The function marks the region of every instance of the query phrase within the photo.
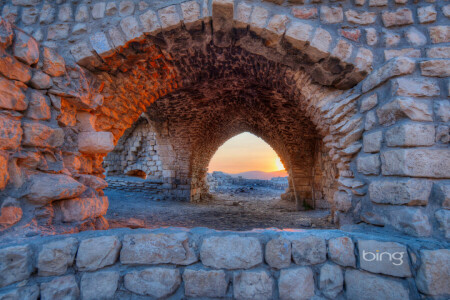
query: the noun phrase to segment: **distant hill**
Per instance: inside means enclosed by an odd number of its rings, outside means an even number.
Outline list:
[[[278,171],[271,172],[255,171],[250,171],[234,174],[228,174],[234,177],[242,176],[243,178],[252,179],[256,179],[269,180],[274,177],[283,177],[288,176],[288,174],[285,170],[282,170]]]

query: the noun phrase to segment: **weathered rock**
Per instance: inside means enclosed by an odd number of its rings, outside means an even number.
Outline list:
[[[53,201],[58,200],[77,197],[85,191],[86,187],[69,176],[61,174],[50,174],[40,173],[30,177],[29,182],[29,186],[24,196],[24,198],[33,203],[36,204],[44,205]]]
[[[447,281],[450,277],[450,250],[446,249],[439,249],[437,250],[420,250],[421,264],[416,277],[416,283],[419,290],[424,294],[436,296],[444,296],[450,294],[450,286]]]
[[[344,13],[348,22],[355,24],[362,25],[367,25],[372,24],[375,22],[377,15],[375,12],[364,12],[360,13],[354,10],[349,10]]]
[[[44,48],[43,53],[43,65],[42,70],[46,73],[51,76],[56,77],[64,75],[66,71],[65,66],[65,62],[63,58],[58,54],[57,54],[55,50],[48,48]]]
[[[5,152],[1,152],[0,150],[0,190],[3,190],[6,186],[9,180],[8,161],[9,155]],[[0,219],[2,219],[4,222],[3,209],[1,214]],[[3,217],[3,218],[1,217],[2,215]]]
[[[357,161],[357,168],[358,172],[367,175],[378,175],[380,171],[380,161],[379,154],[372,154],[368,155],[358,156]]]
[[[108,197],[102,196],[96,196],[92,197],[82,197],[59,201],[58,204],[61,210],[62,214],[62,222],[76,222],[85,220],[91,218],[91,219],[105,215],[109,205]]]
[[[4,229],[8,228],[17,223],[22,219],[23,213],[22,209],[20,207],[16,206],[4,206],[4,204],[3,204],[0,211],[0,230],[4,230]],[[0,170],[0,177],[2,172]],[[0,166],[1,168],[1,163]]]
[[[450,60],[426,60],[428,61],[424,61],[420,62],[420,66],[422,76],[439,77],[449,77],[450,75]]]
[[[262,263],[263,255],[260,242],[256,238],[250,237],[242,237],[235,235],[230,235],[228,236],[215,236],[204,239],[201,247],[200,254],[201,260],[204,265],[215,268],[236,269],[248,269]]]
[[[389,212],[389,224],[398,230],[405,233],[413,236],[422,237],[430,236],[432,229],[428,216],[421,210],[417,208],[409,207],[397,207]]]
[[[0,73],[4,75],[5,77],[13,80],[17,80],[26,83],[31,79],[32,74],[30,68],[26,65],[20,62],[10,55],[5,52],[0,53]]]
[[[450,184],[440,183],[439,183],[435,185],[436,197],[436,198],[442,206],[443,208],[450,209]]]
[[[38,92],[34,91],[32,91],[29,96],[29,104],[28,109],[26,113],[26,117],[36,120],[46,120],[50,119],[51,115],[49,103],[50,102],[45,96]]]
[[[443,230],[446,239],[450,239],[450,210],[445,209],[441,209],[437,211],[436,210],[435,215],[436,219],[438,222],[440,226],[439,228]]]
[[[21,124],[19,120],[15,120],[5,115],[0,114],[0,149],[17,149],[21,143],[23,131],[22,132]]]
[[[0,46],[5,49],[9,47],[12,43],[13,37],[14,37],[14,33],[12,29],[11,23],[6,20],[2,18],[0,20]]]
[[[126,274],[124,278],[124,287],[135,294],[151,296],[157,298],[167,297],[175,292],[178,288],[181,282],[181,277],[178,269],[158,268],[149,268],[139,271],[134,271]]]
[[[100,300],[113,299],[118,286],[118,283],[120,276],[119,272],[115,271],[99,271],[101,272],[89,273],[84,273],[82,277],[80,282],[81,296],[83,300]]]
[[[39,50],[38,45],[35,39],[28,35],[20,31],[15,31],[15,38],[13,50],[14,56],[19,60],[29,65],[32,65],[38,62],[39,58]]]
[[[350,210],[352,206],[352,198],[350,193],[346,191],[343,191],[339,190],[334,193],[333,198],[334,203],[336,210],[343,212],[346,212]]]
[[[414,121],[433,121],[432,113],[433,114],[430,106],[429,101],[424,100],[420,100],[409,98],[401,98],[399,97],[385,104],[381,107],[377,109],[377,114],[380,124],[390,125],[394,123],[398,120],[404,118],[408,118]]]
[[[434,27],[429,27],[429,32],[430,38],[432,43],[447,43],[450,41],[449,26],[432,26]]]
[[[77,249],[78,241],[74,238],[68,238],[66,239],[57,241],[44,244],[38,256],[37,264],[38,272],[39,276],[53,276],[62,275],[66,273],[67,267],[72,266]]]
[[[378,299],[392,300],[401,299],[409,299],[409,292],[401,282],[384,277],[357,270],[347,269],[345,275],[346,295],[348,299],[361,299],[359,300]]]
[[[28,278],[32,272],[33,268],[32,263],[32,253],[30,247],[27,245],[23,246],[16,246],[0,249],[0,287],[3,287],[12,284],[12,283],[24,280]]]
[[[440,101],[435,101],[435,105],[436,115],[437,116],[439,121],[444,122],[448,122],[450,119],[450,101],[446,100],[442,100]]]
[[[385,137],[387,145],[391,147],[408,146],[430,146],[434,144],[435,138],[435,131],[434,124],[426,124],[414,123],[410,122],[408,123],[404,123],[391,128],[386,132]]]
[[[343,290],[343,286],[344,278],[343,273],[340,267],[331,263],[327,263],[322,266],[320,270],[319,285],[321,291],[327,298],[335,299],[339,293]]]
[[[431,192],[432,182],[428,180],[416,179],[410,179],[406,180],[383,180],[373,181],[369,186],[369,195],[372,202],[384,204],[394,204],[399,205],[403,204],[414,205],[427,205]]]
[[[270,275],[265,271],[242,271],[244,272],[235,273],[233,279],[234,294],[234,298],[239,299],[245,300],[256,299],[272,299],[273,295],[273,286],[274,282]]]
[[[305,299],[311,299],[314,295],[314,281],[312,269],[308,267],[298,267],[291,269],[285,269],[281,270],[280,275],[278,286],[279,291],[280,299],[284,300]]]
[[[393,242],[383,242],[372,240],[362,240],[358,240],[359,260],[360,268],[368,271],[372,273],[377,273],[400,277],[408,277],[412,276],[410,268],[407,249],[404,245]]]
[[[178,233],[174,234],[143,234],[125,235],[123,241],[123,246],[120,255],[120,260],[122,264],[154,264],[169,263],[181,265],[188,265],[197,261],[198,259],[193,249],[189,244],[189,236],[185,233]]]
[[[312,35],[313,27],[310,25],[306,23],[295,21],[297,22],[292,22],[288,28],[285,35],[286,40],[295,48],[299,50],[304,50],[309,42],[311,41]]]
[[[63,144],[64,140],[64,131],[60,128],[55,128],[43,123],[35,122],[27,122],[23,124],[23,130],[24,132],[22,144],[25,146],[46,147],[52,148],[59,147]]]
[[[79,298],[79,289],[75,277],[72,275],[66,275],[68,276],[58,277],[54,279],[49,282],[45,282],[40,285],[41,289],[41,300],[65,299],[70,300],[75,300]]]
[[[382,174],[387,175],[408,176],[415,177],[450,178],[450,152],[443,149],[435,149],[431,150],[421,149],[401,149],[399,150],[391,150],[383,152],[381,156],[382,164]]]
[[[0,108],[7,109],[22,111],[26,109],[28,105],[27,101],[25,99],[25,95],[21,89],[10,81],[4,78],[0,77]]]
[[[321,6],[320,11],[320,18],[323,23],[333,24],[334,23],[338,23],[343,21],[343,11],[341,7],[340,7]]]
[[[326,260],[326,254],[327,252],[325,239],[320,237],[310,235],[292,240],[292,256],[295,263],[299,265],[310,265],[322,263]]]
[[[356,267],[356,261],[354,251],[354,244],[351,238],[347,237],[336,237],[338,238],[333,238],[329,240],[328,245],[328,255],[331,260],[336,263],[340,265],[345,267],[347,266],[352,267]]]
[[[44,73],[38,70],[34,71],[34,72],[30,83],[33,88],[38,89],[47,89],[51,87],[52,85],[52,81],[51,77]]]
[[[89,187],[95,190],[101,190],[107,187],[108,185],[108,183],[103,179],[99,177],[92,175],[80,174],[77,178],[76,176],[77,181],[78,181],[84,185]]]
[[[183,276],[184,285],[185,291],[185,295],[189,297],[203,297],[218,298],[225,297],[227,292],[228,284],[228,280],[226,275],[223,270],[213,270],[209,271],[205,270],[185,269]]]
[[[426,44],[427,43],[427,39],[425,35],[420,31],[414,27],[409,27],[405,33],[405,36],[408,42],[411,44],[415,46],[422,46]]]
[[[121,246],[119,239],[115,236],[104,236],[82,240],[79,247],[76,259],[76,264],[77,268],[81,271],[94,271],[103,267],[114,264],[118,260],[119,253]]]
[[[375,107],[378,103],[378,97],[376,93],[373,94],[365,97],[361,100],[360,111],[362,113],[367,111]]]
[[[0,299],[3,300],[37,300],[39,296],[39,286],[37,285],[32,285],[30,286],[20,287],[18,288],[10,289],[0,292]]]
[[[80,152],[91,154],[101,154],[111,152],[114,148],[114,140],[113,136],[111,132],[83,132],[78,135],[78,148]]]
[[[266,244],[265,251],[265,259],[268,264],[273,268],[281,269],[288,267],[291,263],[291,242],[284,238],[277,238],[271,240]]]
[[[420,97],[428,97],[439,96],[440,92],[439,86],[435,80],[420,78],[399,78],[394,80],[393,85],[393,89],[397,95],[401,96]]]
[[[399,26],[411,24],[413,23],[413,19],[411,10],[406,8],[401,8],[391,12],[390,11],[386,11],[382,13],[382,17],[383,23],[385,27]]]
[[[143,25],[145,34],[146,33],[150,33],[154,34],[158,33],[161,29],[161,26],[158,20],[158,18],[155,12],[151,10],[149,10],[143,14],[139,17],[142,25]]]
[[[367,153],[375,153],[380,151],[383,137],[382,131],[377,131],[369,133],[363,136],[363,151]]]

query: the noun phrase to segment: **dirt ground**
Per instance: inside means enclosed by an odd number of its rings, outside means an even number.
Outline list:
[[[260,228],[276,228],[280,229],[299,228],[334,228],[330,221],[330,212],[325,210],[305,211],[295,211],[294,203],[288,203],[280,200],[280,195],[282,191],[264,187],[252,187],[229,186],[213,193],[213,199],[207,203],[197,204],[173,201],[160,201],[150,194],[143,192],[131,192],[113,189],[107,189],[104,194],[109,197],[110,205],[106,216],[111,228],[127,227],[136,228],[142,227],[150,228],[170,226],[179,227],[205,227],[213,229],[242,231]]]

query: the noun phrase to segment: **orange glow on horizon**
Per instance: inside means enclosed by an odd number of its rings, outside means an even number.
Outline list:
[[[213,157],[208,168],[208,172],[221,171],[232,174],[250,171],[274,172],[275,171],[284,170],[284,167],[275,151],[264,141],[251,133],[245,132],[230,139],[219,148]]]

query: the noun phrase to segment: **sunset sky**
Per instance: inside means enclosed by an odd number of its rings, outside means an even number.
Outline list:
[[[270,172],[284,169],[279,158],[273,149],[261,139],[250,133],[246,132],[232,138],[220,147],[213,157],[208,168],[208,172],[221,171],[228,173],[238,173],[248,171],[259,171]]]

